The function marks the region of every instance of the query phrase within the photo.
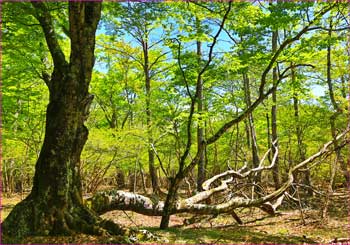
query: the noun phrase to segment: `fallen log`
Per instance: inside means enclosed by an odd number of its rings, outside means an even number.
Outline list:
[[[176,202],[171,210],[171,214],[182,213],[187,213],[205,215],[214,215],[224,213],[235,214],[233,209],[244,207],[257,207],[270,214],[275,214],[277,208],[281,205],[286,191],[293,184],[293,173],[304,167],[319,157],[331,153],[334,149],[329,148],[334,143],[333,139],[324,145],[321,150],[295,166],[289,170],[287,179],[280,188],[269,194],[252,199],[246,196],[241,196],[235,195],[221,203],[208,204],[203,202],[215,194],[220,193],[229,189],[229,185],[233,185],[233,178],[243,179],[254,173],[272,168],[277,157],[278,151],[277,146],[272,163],[268,166],[263,166],[264,156],[258,167],[244,172],[245,168],[236,171],[230,170],[215,176],[209,179],[203,183],[203,187],[204,191],[200,192],[193,196],[188,198],[176,200]],[[164,201],[155,201],[143,195],[117,190],[111,190],[97,193],[92,197],[86,200],[86,205],[99,214],[114,210],[127,210],[150,216],[162,216],[164,207]],[[221,184],[216,187],[211,187],[213,183],[225,177],[229,179],[221,180]],[[338,136],[337,140],[343,137],[349,130],[347,130]],[[237,215],[234,215],[237,222],[240,223],[242,222]],[[350,143],[346,141],[342,144],[338,146],[343,146]]]

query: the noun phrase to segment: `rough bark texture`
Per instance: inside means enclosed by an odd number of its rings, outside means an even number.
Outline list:
[[[94,60],[95,32],[100,18],[101,8],[101,2],[69,2],[69,15],[71,46],[70,61],[67,62],[57,40],[49,10],[44,2],[33,2],[37,18],[44,32],[46,40],[54,62],[54,69],[50,79],[46,81],[50,92],[50,97],[46,117],[46,128],[44,142],[35,169],[34,183],[30,195],[16,206],[2,224],[3,234],[18,237],[30,235],[37,235],[70,234],[77,231],[81,232],[99,234],[104,232],[99,225],[101,219],[83,205],[79,167],[80,155],[88,136],[88,131],[84,124],[89,112],[90,104],[93,98],[88,91]]]

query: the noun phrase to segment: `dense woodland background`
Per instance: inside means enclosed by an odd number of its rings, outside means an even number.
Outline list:
[[[258,196],[280,187],[286,180],[289,169],[320,150],[324,143],[331,141],[349,126],[350,69],[349,6],[345,3],[335,4],[326,14],[318,14],[331,3],[297,2],[272,2],[253,1],[228,3],[202,2],[103,3],[102,16],[96,35],[95,64],[89,90],[94,97],[86,123],[89,130],[89,137],[82,154],[79,168],[84,195],[91,195],[99,190],[116,189],[142,193],[157,198],[163,198],[171,180],[198,156],[196,166],[188,172],[181,183],[181,194],[190,196],[202,190],[201,184],[208,178],[230,169],[237,170],[247,164],[248,168],[257,168],[266,151],[273,149],[267,156],[265,166],[270,164],[276,151],[271,142],[278,144],[278,155],[272,171],[265,171],[253,177],[249,186]],[[2,7],[2,111],[2,189],[4,197],[20,192],[24,197],[31,188],[35,169],[45,131],[45,115],[50,95],[45,83],[53,68],[53,61],[46,44],[42,29],[33,15],[34,10],[30,3],[5,3]],[[327,195],[349,183],[350,159],[349,146],[335,142],[335,152],[324,155],[295,175],[294,183],[289,192],[307,204],[315,194],[321,209],[327,209]],[[68,57],[70,46],[67,2],[47,3],[52,16],[59,43]],[[231,121],[230,127],[224,128]]]

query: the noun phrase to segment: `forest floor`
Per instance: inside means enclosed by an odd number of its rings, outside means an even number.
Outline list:
[[[309,207],[302,210],[297,208],[293,209],[286,207],[282,208],[278,215],[274,216],[270,216],[256,208],[244,209],[238,209],[237,213],[245,224],[239,225],[230,215],[224,214],[218,215],[217,217],[207,216],[202,216],[196,223],[189,225],[184,225],[184,220],[194,216],[186,214],[172,215],[170,222],[170,228],[163,230],[158,229],[161,217],[152,217],[134,213],[129,211],[112,211],[101,216],[104,218],[110,219],[121,225],[150,231],[154,236],[146,238],[145,237],[138,237],[138,243],[172,243],[182,244],[186,243],[245,244],[311,244],[320,243],[325,244],[340,238],[350,238],[350,225],[349,208],[346,201],[341,204],[338,202],[339,205],[330,205],[328,222],[322,222],[320,219],[320,211]],[[19,243],[33,244],[36,243],[70,243],[81,244],[85,243],[94,244],[107,244],[120,243],[120,237],[100,237],[85,235],[79,235],[68,237],[29,237]],[[11,197],[3,197],[1,201],[2,206],[1,213],[1,221],[5,218],[16,203],[21,199],[19,195],[15,195]],[[345,244],[350,244],[350,240],[344,243]]]

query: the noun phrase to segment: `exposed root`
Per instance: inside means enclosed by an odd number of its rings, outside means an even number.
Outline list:
[[[19,238],[29,236],[65,235],[71,235],[79,233],[83,233],[91,235],[123,235],[127,233],[127,230],[122,228],[118,225],[111,221],[103,219],[83,205],[78,205],[76,207],[60,209],[54,206],[51,207],[42,201],[38,201],[28,196],[28,198],[17,204],[7,218],[2,224],[2,229],[3,235],[10,237],[15,237]]]

